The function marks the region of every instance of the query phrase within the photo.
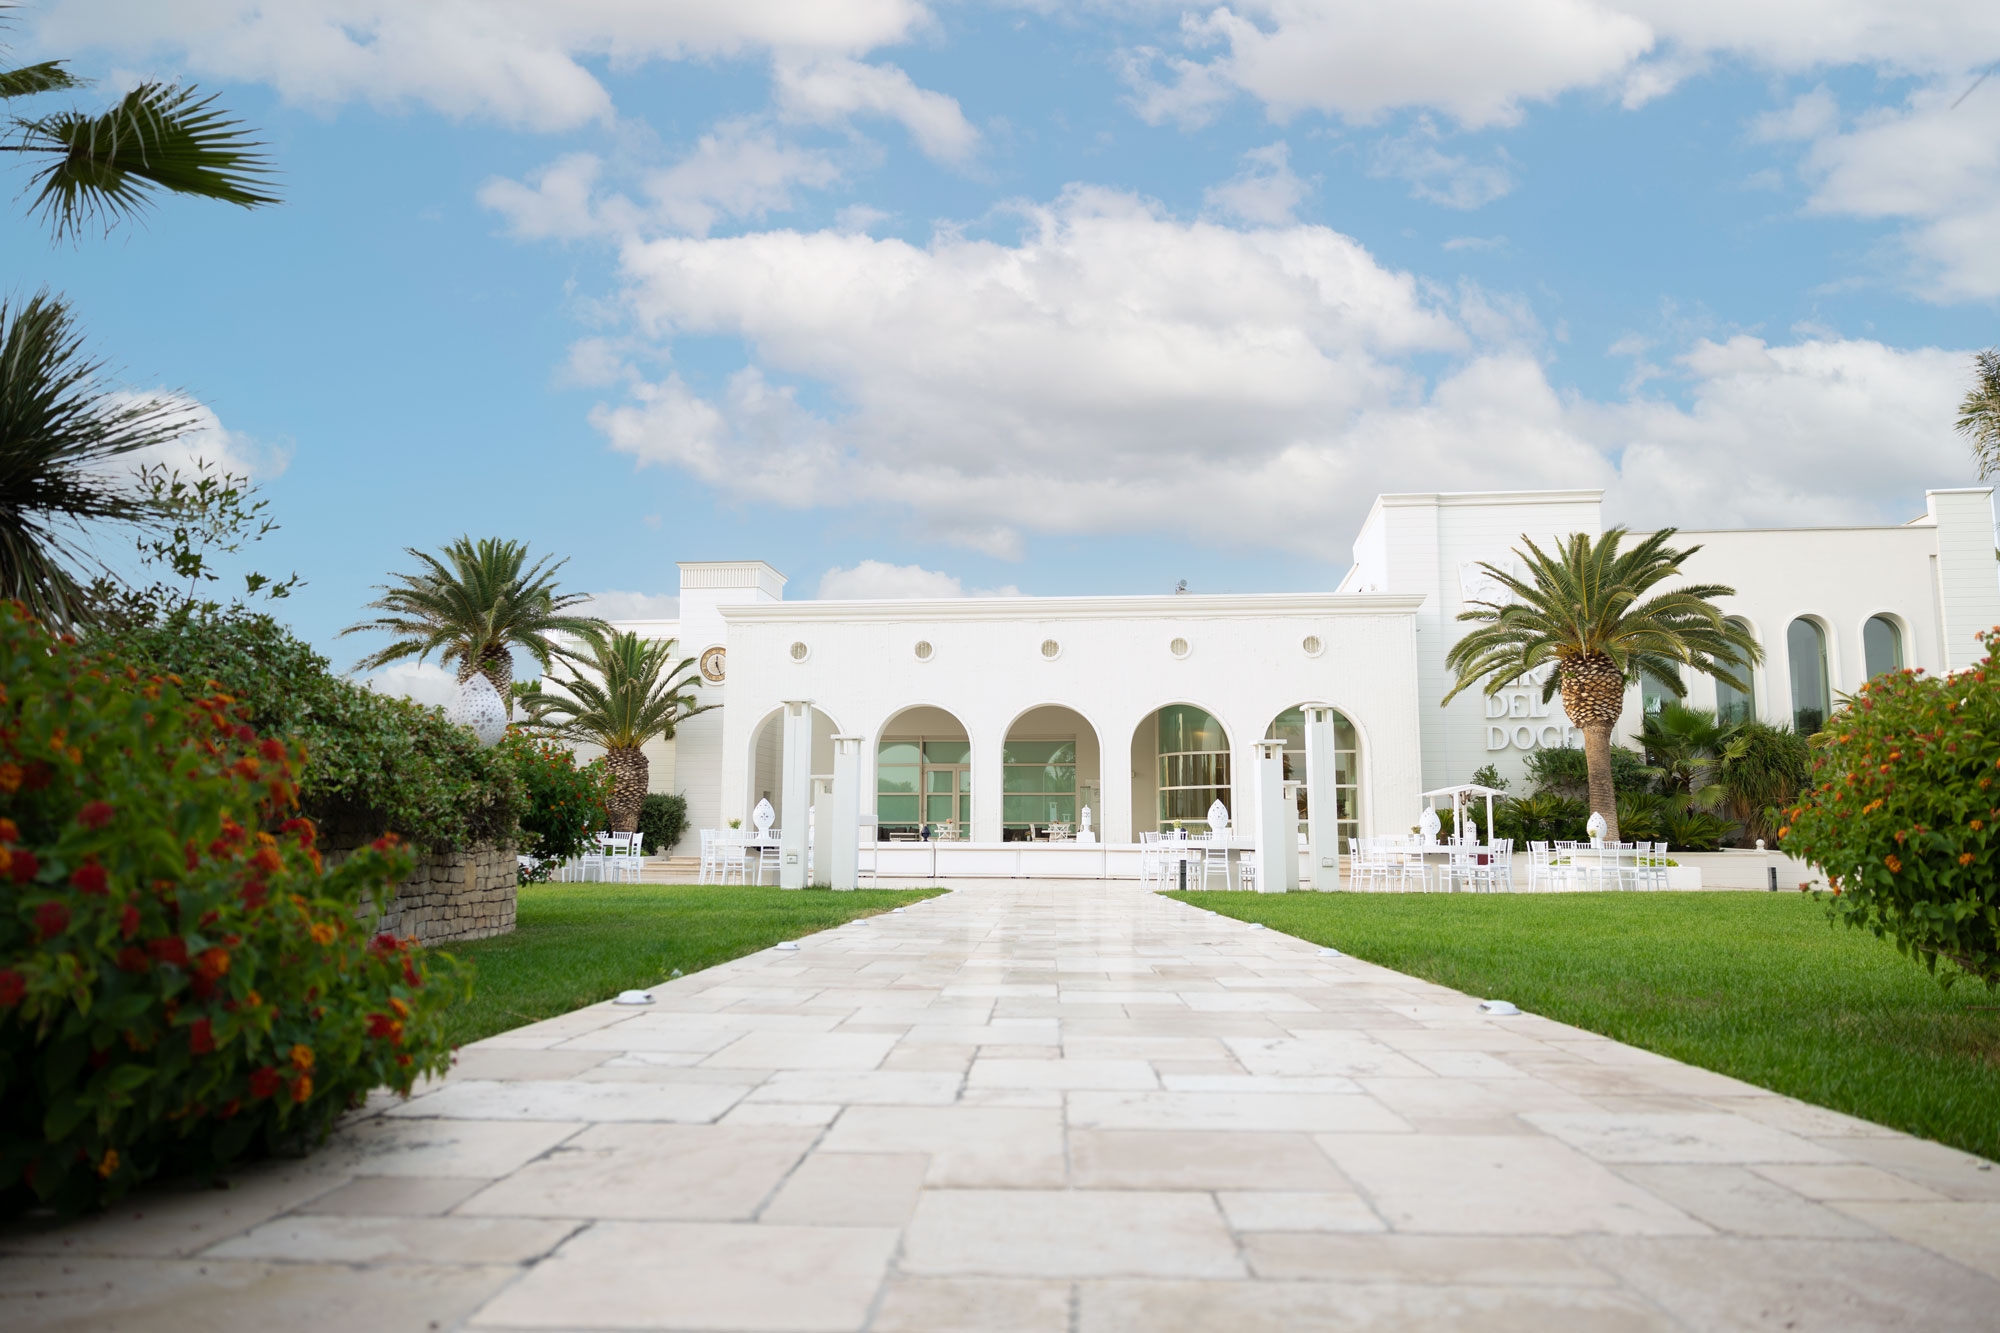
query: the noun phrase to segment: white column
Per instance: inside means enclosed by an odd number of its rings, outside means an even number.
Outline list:
[[[808,883],[818,885],[830,883],[830,867],[831,811],[833,778],[829,775],[813,775],[811,781],[813,795],[812,818],[811,864]]]
[[[810,700],[788,700],[783,703],[782,770],[780,789],[783,826],[780,844],[779,888],[802,889],[807,881],[807,846],[808,842],[812,727],[812,706]]]
[[[1257,886],[1260,892],[1275,893],[1297,888],[1296,810],[1286,808],[1284,796],[1283,759],[1284,742],[1280,739],[1255,741],[1254,812],[1251,823],[1255,833],[1257,864]]]
[[[1340,851],[1338,833],[1336,738],[1333,708],[1310,706],[1304,709],[1304,718],[1309,865],[1314,889],[1322,891],[1337,890],[1340,885]]]
[[[852,890],[858,886],[858,856],[863,737],[854,735],[837,735],[832,738],[834,747],[834,769],[830,799],[830,818],[822,831],[828,850],[828,882],[835,890]]]

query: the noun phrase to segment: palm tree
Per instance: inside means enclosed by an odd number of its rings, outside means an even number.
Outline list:
[[[157,190],[227,202],[250,208],[278,202],[268,190],[269,165],[243,127],[189,87],[150,82],[139,84],[107,110],[95,113],[72,109],[32,118],[9,113],[3,118],[11,130],[0,150],[44,160],[32,181],[32,210],[43,214],[58,239],[79,236],[87,224],[101,218],[106,227],[143,213]],[[0,102],[85,87],[59,60],[0,70]]]
[[[1639,740],[1649,762],[1659,770],[1662,793],[1697,807],[1713,807],[1724,799],[1727,791],[1719,779],[1725,767],[1745,755],[1750,743],[1737,737],[1733,727],[1719,722],[1714,712],[1677,703],[1667,703],[1656,713],[1645,718]]]
[[[366,672],[410,657],[421,661],[436,651],[447,663],[455,660],[461,685],[475,673],[485,674],[511,710],[514,648],[525,650],[545,672],[567,651],[554,638],[560,634],[586,638],[605,627],[597,618],[565,614],[569,609],[590,599],[586,593],[557,593],[554,578],[566,560],[550,565],[546,557],[528,566],[526,543],[462,537],[445,547],[443,559],[408,547],[405,551],[422,565],[416,574],[396,574],[367,608],[384,614],[347,627],[340,634],[387,633],[396,636],[389,645],[362,658],[355,668]]]
[[[694,691],[701,685],[692,656],[673,663],[675,640],[647,641],[630,632],[588,634],[589,657],[580,671],[573,668],[567,679],[544,678],[545,690],[524,694],[523,701],[538,726],[572,741],[602,745],[615,782],[607,804],[614,831],[634,831],[649,784],[650,765],[641,747],[654,738],[672,738],[681,721],[718,706],[696,704]]]
[[[1620,549],[1628,531],[1614,527],[1595,541],[1586,533],[1573,534],[1548,555],[1524,536],[1526,552],[1514,551],[1530,571],[1525,578],[1485,562],[1480,567],[1512,596],[1507,602],[1472,601],[1458,619],[1481,624],[1451,648],[1445,661],[1458,675],[1443,704],[1482,678],[1489,697],[1547,667],[1542,690],[1544,703],[1560,691],[1566,716],[1584,734],[1589,804],[1607,823],[1607,840],[1617,840],[1618,822],[1611,773],[1611,733],[1622,711],[1626,684],[1648,670],[1678,696],[1685,696],[1678,666],[1685,664],[1742,686],[1732,672],[1761,659],[1761,651],[1747,632],[1727,622],[1712,598],[1734,595],[1729,586],[1696,584],[1661,593],[1649,591],[1676,575],[1698,548],[1670,549],[1671,527],[1645,537],[1627,552]]]
[[[1976,384],[1961,402],[1961,415],[1955,428],[1971,440],[1981,479],[2000,472],[2000,348],[1979,352],[1975,358]]]
[[[13,310],[0,301],[0,597],[22,600],[32,612],[58,630],[71,630],[91,620],[92,609],[75,574],[97,564],[81,543],[86,524],[119,523],[155,528],[171,515],[120,463],[131,453],[178,438],[193,426],[184,404],[154,399],[133,401],[110,395],[100,381],[101,364],[87,359],[66,306],[43,292]]]

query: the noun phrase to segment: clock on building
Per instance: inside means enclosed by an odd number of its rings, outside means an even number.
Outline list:
[[[702,678],[711,683],[722,683],[725,677],[726,657],[726,649],[718,644],[707,649],[701,654],[699,667]]]

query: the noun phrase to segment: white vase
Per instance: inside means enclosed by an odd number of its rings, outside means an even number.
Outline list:
[[[460,685],[456,696],[445,712],[449,721],[471,729],[483,747],[490,747],[498,743],[506,734],[508,723],[506,708],[496,688],[483,673],[474,673]]]

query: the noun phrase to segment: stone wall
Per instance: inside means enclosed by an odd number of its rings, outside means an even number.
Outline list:
[[[413,937],[422,945],[483,938],[511,932],[515,928],[518,879],[517,862],[513,847],[487,844],[462,851],[420,854],[412,875],[397,886],[395,896],[377,919],[372,902],[361,905],[355,916],[374,932],[387,932],[401,938]],[[363,843],[363,839],[334,836],[325,839],[322,846],[329,864],[338,862]]]

